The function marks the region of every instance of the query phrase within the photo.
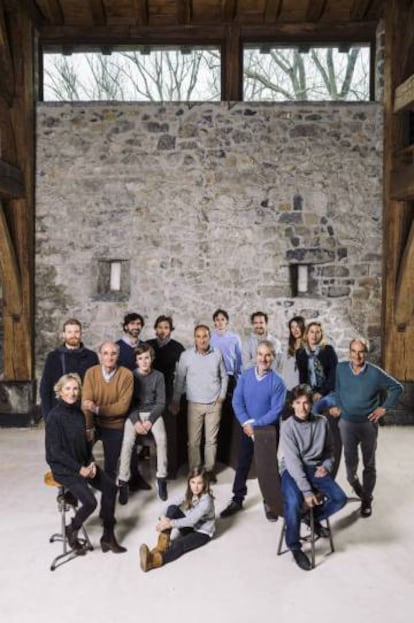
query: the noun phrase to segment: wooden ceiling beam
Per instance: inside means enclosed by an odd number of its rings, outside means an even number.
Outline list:
[[[414,109],[414,73],[406,80],[395,89],[394,100],[394,106],[393,110],[395,114],[396,113],[408,109]]]
[[[45,9],[47,13],[48,17],[48,21],[52,24],[57,25],[62,25],[65,23],[63,10],[59,0],[44,0],[45,4]]]
[[[177,24],[190,24],[192,20],[192,0],[177,0]]]
[[[102,0],[88,0],[92,15],[94,24],[96,26],[102,26],[106,24],[106,16],[105,7]]]
[[[224,0],[223,7],[223,18],[225,22],[233,22],[235,19],[237,15],[237,0]]]
[[[27,14],[30,18],[35,27],[38,29],[46,22],[46,18],[40,10],[38,6],[34,0],[21,0],[20,4],[22,8]]]
[[[149,23],[149,11],[148,0],[131,0],[134,8],[134,12],[136,17],[135,23],[138,25],[147,26]]]
[[[325,10],[326,6],[326,0],[308,0],[308,7],[306,13],[306,20],[310,22],[315,22],[319,21],[323,14]]]
[[[20,315],[22,308],[21,276],[12,239],[11,238],[8,224],[0,201],[0,272],[2,279],[5,307],[6,306],[8,315]]]
[[[267,24],[274,24],[279,18],[282,6],[282,0],[266,0],[266,3],[264,13],[264,22]]]
[[[400,328],[404,328],[413,321],[414,303],[414,221],[412,221],[409,236],[406,244],[403,253],[399,270],[398,280],[396,292],[395,321]]]
[[[2,160],[0,160],[0,197],[6,199],[24,197],[24,180],[22,172],[18,167],[13,166]]]
[[[15,82],[14,77],[14,67],[11,54],[5,17],[2,7],[0,5],[0,93],[6,101],[8,105],[11,105],[14,95],[14,86]]]
[[[186,25],[132,26],[119,25],[89,27],[83,26],[53,26],[45,25],[40,32],[40,42],[45,45],[117,44],[175,42],[186,42],[198,43],[224,40],[226,31],[225,24],[220,23],[208,26],[191,24]],[[348,41],[353,42],[372,41],[375,37],[377,22],[338,22],[332,23],[316,22],[314,23],[285,23],[249,25],[245,24],[240,24],[240,34],[241,40],[252,41],[261,41],[265,40],[285,43],[296,41],[303,41],[311,43],[336,42]]]
[[[350,13],[351,20],[361,20],[365,18],[369,9],[371,4],[371,0],[354,0]]]

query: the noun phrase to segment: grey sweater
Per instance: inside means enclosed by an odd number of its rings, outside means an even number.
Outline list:
[[[213,402],[218,398],[224,399],[226,395],[228,380],[222,356],[219,350],[210,347],[209,351],[205,354],[200,353],[193,347],[183,352],[180,357],[177,369],[174,390],[174,401],[178,402],[182,394],[186,391],[187,401],[205,404],[209,404]]]
[[[312,494],[312,488],[306,476],[304,466],[315,467],[322,465],[330,473],[334,463],[334,450],[328,422],[325,416],[317,415],[311,415],[304,421],[292,416],[282,423],[281,432],[281,449],[282,453],[281,472],[287,470],[295,481],[298,487],[305,497]]]
[[[139,412],[150,412],[149,420],[153,423],[162,415],[165,405],[165,383],[163,374],[157,370],[153,370],[147,375],[142,375],[136,369],[134,372],[134,407],[128,417],[134,425],[139,419]]]
[[[200,497],[194,496],[192,500],[192,506],[188,509],[183,509],[184,499],[181,497],[176,503],[185,515],[185,517],[171,520],[172,527],[179,529],[182,528],[193,528],[196,532],[200,532],[206,534],[211,538],[215,532],[215,510],[213,497],[208,493],[203,493]]]

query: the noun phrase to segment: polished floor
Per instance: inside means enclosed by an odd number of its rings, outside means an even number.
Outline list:
[[[48,537],[59,527],[54,491],[43,484],[43,475],[47,468],[44,459],[44,431],[40,429],[0,429],[0,491],[1,497],[0,564],[0,616],[3,623],[124,623],[146,621],[150,623],[252,623],[268,621],[279,623],[389,623],[412,623],[414,606],[414,428],[387,427],[380,430],[378,457],[379,474],[373,516],[368,519],[359,518],[357,500],[351,497],[349,503],[332,521],[336,552],[327,556],[327,541],[320,540],[317,545],[317,568],[310,572],[301,571],[293,562],[289,553],[279,557],[275,553],[282,522],[271,524],[265,520],[256,481],[250,481],[246,509],[230,520],[217,520],[217,537],[205,547],[189,554],[171,564],[145,574],[138,567],[138,549],[141,542],[154,543],[154,524],[163,507],[152,491],[134,494],[127,506],[118,508],[118,536],[129,551],[125,554],[102,553],[99,547],[100,527],[95,516],[86,524],[95,549],[84,557],[79,557],[51,572],[48,567],[61,545],[48,543]],[[219,474],[219,483],[214,487],[217,515],[230,498],[233,471],[229,467]],[[184,487],[184,478],[170,483],[170,499]],[[341,467],[338,478],[348,495],[352,496]]]

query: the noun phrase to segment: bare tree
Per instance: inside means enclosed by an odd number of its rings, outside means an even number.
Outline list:
[[[164,49],[145,54],[140,51],[120,51],[107,56],[96,54],[77,54],[72,57],[45,55],[45,85],[46,99],[71,100],[82,99],[86,100],[201,101],[220,99],[220,54],[218,50],[192,49],[185,53],[179,50]],[[246,50],[244,57],[244,99],[248,101],[276,101],[285,100],[298,101],[327,99],[332,100],[368,100],[368,54],[363,58],[362,48],[353,48],[346,53],[341,53],[331,48],[312,48],[306,55],[295,49],[274,48],[263,54],[257,49]]]

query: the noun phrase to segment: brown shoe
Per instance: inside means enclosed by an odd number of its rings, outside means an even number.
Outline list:
[[[155,568],[162,567],[163,563],[162,553],[158,551],[150,551],[146,544],[140,546],[139,554],[140,556],[140,563],[141,569],[145,572]]]

